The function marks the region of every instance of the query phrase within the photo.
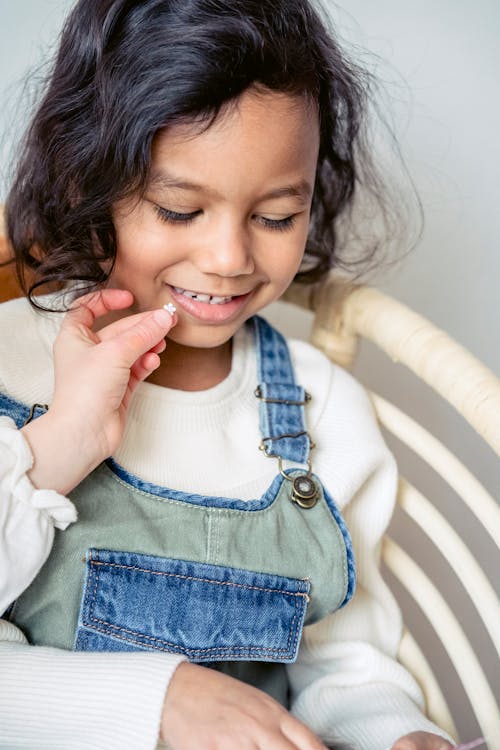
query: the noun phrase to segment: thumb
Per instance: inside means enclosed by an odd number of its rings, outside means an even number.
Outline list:
[[[121,365],[131,368],[138,358],[156,346],[166,335],[176,322],[170,313],[163,309],[159,309],[145,313],[129,328],[120,332],[117,336],[105,344],[114,349]]]

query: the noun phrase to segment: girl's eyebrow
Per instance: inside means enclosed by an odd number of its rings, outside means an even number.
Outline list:
[[[148,183],[148,187],[152,189],[165,190],[173,189],[172,188],[203,193],[211,197],[220,199],[222,197],[217,191],[210,187],[202,184],[189,181],[182,178],[178,178],[164,171],[154,171],[151,176]],[[301,180],[294,184],[283,186],[270,191],[259,197],[259,200],[267,200],[276,199],[284,197],[297,197],[306,201],[312,196],[312,185],[306,180]]]

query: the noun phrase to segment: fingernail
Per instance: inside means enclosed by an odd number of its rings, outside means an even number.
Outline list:
[[[154,318],[157,323],[162,326],[169,326],[172,322],[172,315],[165,309],[159,309],[154,312]]]
[[[176,312],[176,307],[170,302],[166,304],[163,307],[172,317],[175,312]]]

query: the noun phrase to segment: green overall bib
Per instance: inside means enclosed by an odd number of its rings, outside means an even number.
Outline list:
[[[192,661],[216,668],[268,692],[285,706],[289,705],[285,664],[296,659],[303,627],[335,611],[351,598],[356,580],[350,537],[336,505],[317,477],[300,467],[280,472],[261,498],[249,500],[189,494],[153,485],[128,473],[110,458],[86,478],[70,495],[78,510],[79,520],[64,532],[57,531],[51,554],[34,582],[19,598],[8,615],[33,644],[80,650],[122,651],[155,650],[185,655]],[[258,369],[256,412],[259,403],[263,448],[267,454],[305,465],[309,459],[310,441],[304,425],[305,390],[295,384],[287,345],[283,337],[261,318],[255,317],[248,323],[254,326]],[[0,413],[13,417],[21,426],[30,408],[0,395]]]

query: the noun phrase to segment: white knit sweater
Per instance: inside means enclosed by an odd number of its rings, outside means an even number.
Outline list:
[[[401,615],[378,570],[379,544],[393,509],[396,479],[394,462],[379,434],[368,399],[360,386],[346,373],[305,342],[290,341],[297,382],[313,394],[306,415],[309,430],[317,446],[313,454],[313,468],[341,508],[352,535],[358,569],[357,593],[348,607],[305,629],[297,663],[287,666],[293,693],[292,711],[330,744],[339,739],[361,750],[387,750],[397,738],[417,729],[440,733],[421,713],[421,695],[413,680],[394,660],[401,634]],[[169,681],[182,656],[152,653],[75,653],[28,645],[20,630],[0,620],[0,748],[57,749],[155,750],[162,704]],[[277,464],[259,452],[258,407],[255,397],[256,365],[252,337],[246,329],[235,336],[231,373],[220,385],[195,393],[167,389],[147,383],[140,386],[131,405],[125,435],[115,459],[129,471],[146,480],[178,490],[248,499],[261,496],[276,474]],[[25,474],[33,460],[25,440],[9,420],[0,418],[0,611],[31,582],[49,553],[55,526],[64,529],[76,516],[71,502],[53,492],[34,490]],[[51,402],[53,383],[51,348],[62,317],[35,313],[23,299],[0,305],[0,392],[27,404]]]

